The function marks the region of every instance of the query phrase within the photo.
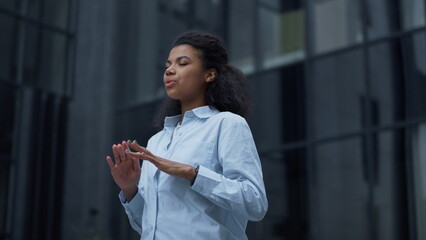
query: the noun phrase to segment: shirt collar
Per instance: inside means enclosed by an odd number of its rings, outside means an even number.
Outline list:
[[[184,118],[198,118],[202,119],[204,118],[208,118],[220,112],[217,109],[212,106],[207,105],[201,107],[195,108],[185,113]],[[166,117],[165,120],[164,126],[167,127],[174,127],[180,120],[182,115],[180,114],[181,115],[170,116]]]

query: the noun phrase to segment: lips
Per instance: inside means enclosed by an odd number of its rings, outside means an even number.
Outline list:
[[[171,87],[176,84],[176,80],[166,80],[165,83],[166,88],[167,87]]]

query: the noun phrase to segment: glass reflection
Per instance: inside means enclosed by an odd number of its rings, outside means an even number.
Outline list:
[[[426,117],[426,104],[419,104],[426,102],[426,53],[426,32],[420,32],[408,37],[403,42],[404,66],[406,78],[404,82],[405,98],[405,115],[407,119],[420,118]]]
[[[264,8],[259,9],[260,52],[262,55],[262,68],[267,69],[291,63],[297,61],[304,59],[304,11],[301,9],[293,9],[280,11],[280,9],[271,10]]]
[[[311,209],[312,209],[314,218],[317,240],[343,239],[348,240],[370,239],[370,225],[368,209],[369,197],[369,191],[367,179],[365,178],[366,167],[362,160],[363,154],[362,141],[359,137],[354,139],[344,140],[318,145],[314,151],[315,157],[313,179],[312,183],[316,193]]]
[[[314,45],[313,47],[316,53],[321,53],[345,47],[362,42],[363,38],[362,31],[362,22],[360,18],[360,1],[344,0],[330,0],[326,1],[322,0],[315,0],[313,3],[313,29]]]
[[[415,212],[416,228],[417,232],[416,233],[417,239],[426,239],[426,228],[423,227],[426,225],[426,159],[426,122],[412,129],[412,147],[411,145],[413,167],[414,181],[415,207],[414,205]]]
[[[313,117],[310,119],[313,126],[313,134],[317,137],[327,137],[339,134],[343,134],[354,131],[358,131],[362,128],[365,116],[363,113],[365,107],[366,101],[364,73],[363,54],[361,49],[341,54],[319,59],[314,64],[312,78],[312,90],[311,101],[313,113]]]
[[[255,0],[234,0],[229,2],[229,25],[228,30],[229,42],[228,46],[230,58],[230,62],[247,74],[255,72],[254,49],[255,36],[253,27],[255,23]]]
[[[399,14],[397,5],[395,2],[391,2],[386,0],[370,0],[365,2],[367,6],[366,9],[367,11],[366,15],[367,17],[366,26],[368,33],[368,38],[373,39],[386,36],[398,30],[399,30]]]
[[[0,28],[2,33],[2,37],[0,39],[0,79],[5,80],[12,80],[14,74],[15,62],[14,63],[15,54],[14,49],[15,51],[16,37],[16,28],[17,22],[12,18],[8,16],[0,15]]]
[[[405,29],[409,29],[424,26],[426,21],[425,22],[426,7],[425,0],[401,0],[401,3],[400,10],[402,13],[402,25]]]
[[[371,97],[369,101],[370,106],[369,107],[372,124],[376,126],[390,124],[403,119],[403,100],[401,96],[403,96],[403,90],[404,78],[400,52],[401,50],[399,41],[392,41],[371,46],[368,53],[369,57],[369,68],[368,70],[370,78],[370,91]]]
[[[265,186],[268,192],[268,198],[269,206],[268,211],[264,219],[259,222],[249,222],[247,229],[247,234],[249,239],[305,239],[306,235],[307,215],[307,205],[306,193],[307,189],[306,182],[306,152],[304,148],[284,151],[271,151],[261,153],[262,167],[265,173],[264,178]]]

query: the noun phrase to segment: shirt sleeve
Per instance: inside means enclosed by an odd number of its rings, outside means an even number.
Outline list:
[[[123,192],[120,191],[119,196],[120,201],[123,206],[128,217],[130,223],[133,229],[139,233],[141,236],[142,230],[142,216],[144,205],[144,200],[140,192],[140,188],[139,191],[130,202],[127,202],[127,201],[123,193]]]
[[[218,159],[223,168],[223,173],[218,173],[203,166],[199,166],[199,171],[194,183],[191,188],[207,198],[215,204],[229,211],[243,216],[252,221],[258,221],[262,219],[266,213],[268,206],[261,165],[255,144],[249,127],[244,118],[233,118],[232,121],[223,121],[218,138]]]

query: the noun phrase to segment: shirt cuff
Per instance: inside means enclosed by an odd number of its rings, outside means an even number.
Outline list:
[[[127,214],[128,214],[131,212],[139,212],[140,210],[140,206],[144,206],[141,204],[143,201],[143,199],[140,193],[138,191],[136,194],[130,202],[126,199],[123,192],[121,191],[120,190],[119,197],[120,201],[124,208]]]
[[[221,182],[221,175],[207,168],[200,165],[199,168],[198,173],[193,185],[191,187],[193,190],[198,192],[205,196],[210,196],[214,187]]]

